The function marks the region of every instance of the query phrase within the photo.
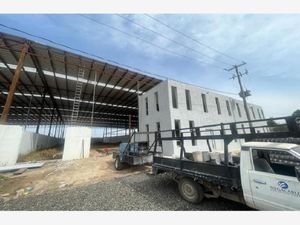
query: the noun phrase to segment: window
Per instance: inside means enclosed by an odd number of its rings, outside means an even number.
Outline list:
[[[176,137],[180,137],[180,120],[175,120],[175,135]],[[177,145],[180,146],[180,141],[177,141]]]
[[[240,108],[238,103],[236,103],[236,105],[239,117],[241,117],[241,113]]]
[[[146,115],[148,115],[148,98],[146,96],[145,101],[146,111]]]
[[[156,123],[158,134],[158,138],[162,137],[161,136],[160,131],[160,122],[158,122]],[[158,145],[161,146],[162,145],[162,141],[159,139]]]
[[[171,87],[172,95],[172,100],[173,108],[178,108],[178,104],[177,93],[177,87],[173,86]]]
[[[203,106],[204,112],[208,112],[206,99],[206,95],[205,94],[201,94]]]
[[[189,121],[189,125],[192,138],[193,137],[196,135],[195,129],[193,129],[194,127],[194,121]],[[197,140],[193,139],[190,141],[192,142],[192,146],[195,146],[196,145],[196,141]]]
[[[185,90],[186,100],[186,101],[187,110],[192,110],[191,99],[190,91],[189,90]]]
[[[255,113],[254,112],[253,107],[250,107],[252,112],[253,118],[256,119]]]
[[[231,110],[230,105],[228,100],[226,100],[226,104],[229,117],[230,115],[231,117]]]
[[[252,155],[254,168],[255,170],[261,172],[270,173],[287,176],[296,177],[295,171],[295,167],[300,165],[300,159],[294,156],[290,153],[286,151],[275,150],[271,150],[253,149],[252,151]]]
[[[219,100],[216,96],[215,100],[217,108],[217,111],[219,115],[221,114],[221,110]]]
[[[159,111],[159,105],[158,92],[156,92],[154,93],[155,97],[156,110]]]
[[[259,109],[260,108],[257,108],[257,112],[258,112],[259,119],[262,119]]]
[[[148,146],[149,144],[149,125],[147,123],[146,125],[147,138]]]
[[[263,110],[261,108],[262,118],[264,119],[265,118]]]

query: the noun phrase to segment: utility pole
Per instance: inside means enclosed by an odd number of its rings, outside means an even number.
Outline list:
[[[244,62],[238,65],[234,65],[230,68],[228,69],[224,69],[229,72],[232,70],[235,70],[236,75],[233,75],[231,79],[233,79],[237,78],[240,87],[240,91],[239,96],[243,99],[243,103],[247,118],[247,120],[251,123],[249,123],[251,127],[252,125],[250,115],[247,103],[246,98],[247,97],[251,96],[250,91],[248,90],[245,91],[242,84],[241,77],[248,74],[248,72],[246,69],[244,73],[239,72],[239,67],[243,66],[247,63]]]

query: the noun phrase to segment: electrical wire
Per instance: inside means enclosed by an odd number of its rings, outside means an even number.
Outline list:
[[[225,65],[232,65],[230,64],[220,60],[215,59],[215,57],[210,56],[199,51],[195,49],[181,43],[175,40],[170,38],[167,36],[160,33],[145,26],[138,23],[133,20],[128,18],[128,17],[117,14],[115,14],[115,15],[136,25],[137,26],[142,27],[142,28],[162,37],[165,39],[170,41],[176,44],[189,50],[197,53],[205,57],[207,57],[214,60],[219,62]]]
[[[145,39],[135,35],[127,32],[115,27],[105,23],[103,23],[93,18],[83,15],[78,15],[80,16],[94,22],[98,24],[109,28],[113,30],[117,31],[126,35],[144,42],[155,47],[159,49],[167,52],[170,54],[180,57],[190,60],[197,61],[203,64],[206,64],[213,67],[224,70],[224,68],[214,65],[210,64],[207,62],[194,58],[184,55],[178,53],[168,49],[160,46],[156,44]]]
[[[32,37],[38,38],[56,45],[61,46],[68,49],[82,53],[89,56],[93,58],[97,58],[102,60],[102,61],[111,63],[116,66],[120,66],[124,67],[128,69],[132,69],[139,72],[157,77],[164,79],[171,80],[191,85],[192,84],[187,83],[174,79],[170,77],[157,74],[146,71],[129,66],[121,64],[109,59],[96,55],[92,53],[87,52],[83,50],[78,49],[67,45],[66,44],[62,44],[44,37],[32,34],[22,30],[5,25],[0,23],[0,27],[1,26],[8,29],[13,30],[17,32],[25,34]],[[232,95],[238,95],[238,94],[230,92],[222,91],[210,88],[199,86],[201,85],[194,85],[193,83],[194,86],[199,87],[204,89],[213,91],[219,93],[227,94]]]
[[[199,44],[200,45],[205,47],[222,55],[235,61],[242,61],[238,59],[220,51],[214,48],[209,46],[210,45],[205,44],[190,36],[181,31],[178,30],[172,27],[166,23],[160,20],[155,17],[151,16],[148,14],[144,14],[144,15],[153,20],[167,27],[171,30],[172,30],[177,33],[180,34],[185,37]]]

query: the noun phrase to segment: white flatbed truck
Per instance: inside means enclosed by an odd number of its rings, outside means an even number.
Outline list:
[[[154,154],[152,167],[155,175],[165,172],[169,172],[177,182],[180,194],[187,201],[193,203],[199,203],[205,198],[216,198],[221,197],[241,203],[258,210],[300,210],[300,131],[299,118],[293,117],[283,117],[271,119],[285,121],[285,129],[279,131],[269,126],[261,126],[262,122],[267,124],[267,120],[259,120],[251,121],[251,124],[247,121],[233,123],[219,124],[185,129],[165,131],[156,134],[154,149]],[[224,140],[224,158],[218,165],[215,160],[197,161],[193,160],[190,154],[185,151],[184,142],[187,140],[206,140],[209,146],[209,141],[215,139]],[[180,142],[181,147],[180,158],[165,157],[162,152],[157,152],[157,142],[176,141]],[[245,143],[242,145],[239,157],[233,157],[233,161],[228,159],[228,144],[235,139],[244,139]],[[214,134],[208,133],[207,128],[214,130]],[[263,127],[265,132],[257,132]],[[248,127],[243,126],[248,123]],[[255,126],[256,123],[261,125]]]

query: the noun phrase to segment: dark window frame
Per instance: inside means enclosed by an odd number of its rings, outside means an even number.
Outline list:
[[[156,122],[156,126],[159,138],[161,137],[161,135],[160,130],[161,130],[160,126],[160,122]],[[162,146],[162,141],[163,140],[159,139],[158,144],[158,146]]]
[[[218,115],[221,115],[221,111],[220,102],[218,97],[215,97],[215,100],[217,108]]]
[[[159,107],[159,103],[158,92],[157,90],[154,94],[156,106],[156,111],[158,111],[159,113],[160,108]]]
[[[242,117],[240,108],[238,103],[236,103],[236,107],[238,112],[239,117]]]
[[[229,116],[232,116],[230,105],[229,101],[227,100],[226,99],[226,103],[227,111]]]
[[[191,136],[196,136],[196,134],[195,129],[191,129],[195,127],[195,124],[193,120],[190,120],[189,123],[190,133],[191,131]],[[195,139],[193,139],[191,140],[192,146],[196,146],[197,144]]]
[[[201,93],[203,94],[201,94],[202,101],[203,109],[205,113],[208,113],[208,109],[207,104],[206,94]]]
[[[177,109],[178,107],[178,98],[177,87],[173,86],[171,86],[172,103],[173,108]]]
[[[256,119],[256,116],[255,115],[253,106],[250,107],[250,108],[252,112],[253,118],[254,119]]]
[[[190,90],[185,89],[187,90],[185,90],[186,102],[187,110],[192,110],[192,104]]]
[[[174,125],[175,130],[174,128],[175,132],[175,136],[177,137],[180,137],[180,129],[181,125],[180,120],[176,119],[175,118],[174,123],[175,127]],[[177,141],[177,145],[180,146],[180,141]],[[178,128],[177,126],[178,124]]]
[[[147,101],[149,101],[147,96],[145,99],[145,103],[146,115],[149,115],[149,102]]]

